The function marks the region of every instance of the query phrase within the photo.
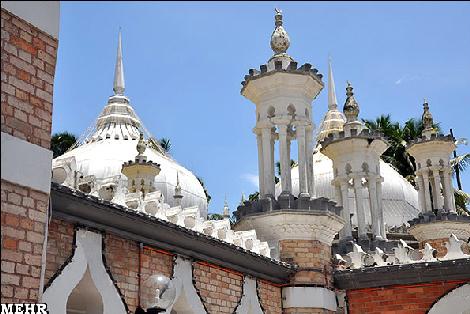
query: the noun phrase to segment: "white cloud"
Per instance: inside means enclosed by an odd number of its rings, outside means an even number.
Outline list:
[[[400,78],[399,79],[395,81],[395,85],[399,85],[405,82],[420,80],[424,79],[425,77],[421,75],[412,75],[406,74]]]
[[[253,185],[254,187],[258,188],[259,183],[259,179],[258,175],[247,173],[241,175],[241,178],[247,181]]]

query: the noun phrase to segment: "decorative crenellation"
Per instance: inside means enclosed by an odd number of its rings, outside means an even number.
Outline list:
[[[274,69],[269,69],[267,64],[260,65],[259,70],[254,69],[250,69],[248,75],[245,75],[244,80],[240,83],[242,84],[242,88],[241,92],[242,94],[247,84],[251,81],[277,73],[288,73],[302,75],[307,75],[311,77],[320,84],[323,85],[322,79],[324,75],[318,73],[318,69],[314,68],[310,63],[306,63],[298,67],[298,63],[294,61],[290,61],[287,65],[281,61],[274,61]]]
[[[388,253],[384,253],[381,249],[377,247],[372,251],[364,251],[360,245],[352,243],[353,251],[343,256],[339,254],[335,254],[335,264],[337,269],[358,269],[366,267],[378,267],[394,265],[401,265],[415,263],[425,263],[459,259],[465,259],[470,258],[470,255],[464,253],[462,249],[464,241],[460,240],[452,233],[448,239],[445,245],[447,249],[446,255],[441,258],[437,257],[437,250],[432,247],[430,243],[425,243],[424,248],[420,250],[416,250],[407,244],[404,240],[399,239],[397,247],[393,248],[393,252]]]

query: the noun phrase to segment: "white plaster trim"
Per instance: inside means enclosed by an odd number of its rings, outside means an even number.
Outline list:
[[[71,262],[64,268],[62,272],[52,283],[44,293],[42,301],[46,303],[51,314],[61,314],[65,313],[68,299],[72,291],[80,281],[88,267],[93,281],[102,298],[104,314],[126,314],[125,307],[115,286],[108,274],[102,262],[102,235],[91,231],[83,230],[78,230],[75,237],[77,246]]]
[[[51,179],[52,151],[41,147],[5,133],[1,131],[1,178],[5,180],[49,194],[50,190]]]
[[[434,304],[428,313],[431,314],[447,314],[449,313],[470,314],[470,284],[466,284],[451,291]]]
[[[282,289],[283,303],[283,308],[317,308],[326,309],[332,311],[337,311],[337,306],[336,301],[335,292],[321,287],[286,287]]]
[[[40,29],[46,33],[57,39],[58,37],[60,17],[60,5],[59,1],[1,1],[1,7]]]
[[[258,297],[256,284],[256,280],[245,275],[243,289],[243,295],[235,313],[240,314],[263,314]]]
[[[169,306],[165,313],[170,314],[172,309],[178,301],[179,297],[183,297],[188,304],[186,305],[193,311],[190,313],[197,314],[206,314],[204,307],[200,298],[193,283],[192,264],[190,260],[182,258],[181,256],[178,256],[175,262],[174,271],[174,277],[172,281],[176,288],[176,294],[174,302]]]

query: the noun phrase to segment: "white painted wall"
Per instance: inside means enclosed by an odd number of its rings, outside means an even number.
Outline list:
[[[49,194],[50,189],[52,160],[52,151],[5,133],[1,131],[1,178],[3,179],[22,186],[30,187],[36,190]]]
[[[60,5],[59,1],[1,1],[1,7],[40,29],[55,38],[58,38],[60,14]]]
[[[243,289],[243,295],[241,301],[239,305],[236,309],[236,314],[263,314],[258,297],[257,293],[256,280],[245,275]]]
[[[431,314],[447,314],[451,313],[456,314],[470,314],[470,284],[466,284],[451,291],[443,297],[437,302],[431,308],[428,313]]]
[[[317,287],[287,287],[282,289],[283,303],[283,308],[321,308],[326,309],[332,311],[336,311],[337,307],[336,301],[335,292],[325,288]]]

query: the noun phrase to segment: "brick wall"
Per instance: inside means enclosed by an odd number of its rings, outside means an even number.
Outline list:
[[[50,222],[48,232],[47,254],[46,261],[45,283],[47,284],[51,279],[64,265],[67,260],[71,258],[73,251],[74,233],[74,225],[70,223],[53,218]]]
[[[138,298],[139,280],[138,276],[139,268],[139,243],[124,239],[112,234],[105,234],[105,253],[106,261],[112,276],[116,283],[127,305],[130,312],[134,312],[139,302]],[[172,275],[173,265],[173,257],[148,248],[143,250],[141,264],[142,282],[146,280],[150,275],[159,273],[169,277]]]
[[[53,84],[55,71],[56,57],[58,44],[57,40],[19,18],[18,18],[2,8],[1,13],[1,87],[1,131],[48,149],[50,148],[52,113]]]
[[[294,263],[299,266],[299,270],[295,275],[293,279],[294,283],[311,284],[320,284],[330,287],[332,286],[331,275],[332,271],[331,256],[331,249],[328,245],[316,240],[279,240],[280,250],[280,256],[281,260],[290,263]],[[307,270],[302,270],[303,267]]]
[[[281,288],[263,280],[257,280],[258,290],[258,294],[260,302],[265,314],[282,314],[282,295]]]
[[[233,271],[225,270],[219,267],[205,263],[197,262],[193,264],[193,276],[195,281],[195,285],[203,301],[205,306],[209,313],[233,313],[242,296],[243,284],[243,275]]]
[[[42,249],[42,244],[44,240],[44,225],[48,203],[48,195],[44,193],[40,192],[1,180],[1,233],[2,237],[1,250],[1,303],[22,302],[36,302],[38,297]]]
[[[448,292],[456,287],[465,281],[459,282],[437,282],[426,284],[407,286],[394,286],[379,288],[351,290],[347,291],[347,295],[349,306],[349,312],[352,314],[387,314],[422,314],[426,313],[437,300]]]

